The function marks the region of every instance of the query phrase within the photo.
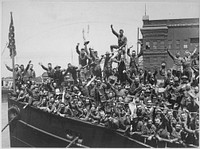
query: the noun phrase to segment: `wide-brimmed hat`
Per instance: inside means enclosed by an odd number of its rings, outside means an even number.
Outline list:
[[[189,78],[185,75],[180,78],[182,79],[187,79]]]
[[[178,77],[174,77],[174,81],[177,82],[179,81],[179,78]]]
[[[60,105],[65,106],[65,103],[64,102],[60,102]]]
[[[107,50],[106,55],[109,55],[111,53],[108,51]]]
[[[117,77],[113,75],[111,76],[109,76],[108,81],[110,84],[115,84],[117,80]]]
[[[55,90],[55,94],[58,95],[62,94],[58,88]]]
[[[53,69],[61,68],[61,66],[57,66],[59,65],[55,66],[55,68]]]

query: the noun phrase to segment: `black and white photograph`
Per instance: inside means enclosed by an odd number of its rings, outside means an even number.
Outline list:
[[[1,27],[0,31],[1,59],[1,148],[27,148],[31,147],[38,148],[199,148],[199,30],[200,0],[167,0],[74,0],[1,0],[0,5],[1,9],[0,16]]]

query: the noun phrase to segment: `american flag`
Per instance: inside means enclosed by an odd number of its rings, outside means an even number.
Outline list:
[[[15,39],[14,28],[13,21],[12,12],[10,13],[11,15],[11,20],[10,24],[8,37],[9,41],[8,47],[10,50],[10,55],[12,58],[12,53],[15,57],[16,56],[16,52]]]

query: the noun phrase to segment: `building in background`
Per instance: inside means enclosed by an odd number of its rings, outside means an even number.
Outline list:
[[[4,76],[1,80],[1,86],[3,90],[3,88],[10,89],[11,89],[13,84],[13,78],[12,77],[8,77],[4,78]]]
[[[171,68],[173,64],[173,63],[172,59],[168,56],[166,49],[167,48],[169,49],[171,53],[175,54],[176,52],[180,52],[181,56],[183,56],[186,50],[193,51],[196,45],[199,45],[199,18],[174,19],[158,20],[149,20],[149,16],[145,15],[143,18],[143,26],[140,30],[142,35],[142,39],[141,40],[144,46],[143,47],[144,52],[143,57],[143,64],[146,68],[152,71],[156,68],[160,68],[162,62],[166,63],[167,68]]]

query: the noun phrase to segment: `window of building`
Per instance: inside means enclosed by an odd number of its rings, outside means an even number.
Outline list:
[[[172,49],[172,40],[168,40],[168,49]]]
[[[146,57],[143,59],[145,64],[150,64],[150,57]]]
[[[154,41],[153,44],[153,49],[157,49],[157,41]]]
[[[151,63],[157,63],[158,62],[158,58],[156,57],[152,57],[151,59]]]
[[[190,43],[199,43],[199,38],[190,38]]]
[[[176,49],[180,49],[180,40],[176,40]]]
[[[188,48],[188,40],[186,38],[184,41],[183,48],[186,49]]]
[[[160,41],[160,46],[159,44],[160,49],[164,49],[165,47],[165,42],[164,41]]]
[[[146,49],[150,49],[150,42],[148,40],[146,43]]]
[[[162,56],[160,57],[160,61],[163,61],[161,62],[166,61],[166,57]]]

